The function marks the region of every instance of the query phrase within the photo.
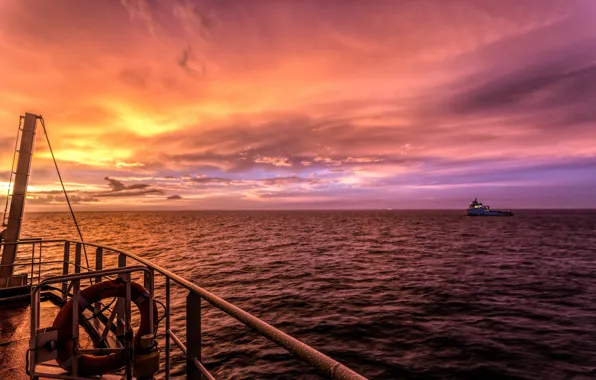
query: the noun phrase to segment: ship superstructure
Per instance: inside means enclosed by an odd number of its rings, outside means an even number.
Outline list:
[[[491,210],[489,205],[484,205],[475,198],[469,205],[468,209],[466,211],[468,216],[513,216],[513,213],[509,210],[504,211],[498,210]]]

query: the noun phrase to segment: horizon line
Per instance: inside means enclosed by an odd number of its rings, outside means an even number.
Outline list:
[[[347,208],[311,209],[306,208],[304,209],[286,209],[282,208],[266,209],[191,209],[187,210],[173,209],[123,209],[117,210],[113,209],[99,210],[79,210],[75,213],[90,213],[113,212],[202,212],[223,211],[230,212],[253,211],[293,211],[297,212],[308,211],[391,211],[460,211],[465,212],[465,209],[457,208],[444,208],[440,209],[424,208],[373,208],[369,209],[363,208],[355,208],[351,209]],[[511,209],[511,211],[596,211],[596,207],[582,208],[527,208]],[[25,214],[30,213],[71,213],[67,210],[37,210],[33,211],[25,211]]]

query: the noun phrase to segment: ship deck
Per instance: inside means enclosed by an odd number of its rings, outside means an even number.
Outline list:
[[[0,362],[0,378],[4,379],[21,380],[30,378],[26,373],[26,354],[29,347],[30,327],[30,306],[28,302],[24,301],[19,302],[8,304],[6,302],[0,305],[0,356],[2,359]],[[59,309],[49,302],[42,302],[43,317],[41,323],[50,326]]]

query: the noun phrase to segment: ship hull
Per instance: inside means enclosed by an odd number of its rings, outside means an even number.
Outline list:
[[[470,216],[513,216],[513,214],[512,212],[504,211],[491,211],[487,212],[479,213],[471,212],[467,212],[467,215]]]

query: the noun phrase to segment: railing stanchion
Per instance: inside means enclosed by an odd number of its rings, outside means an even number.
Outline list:
[[[147,267],[148,271],[144,273],[144,285],[145,289],[149,292],[149,304],[152,305],[154,297],[154,272],[153,268]],[[154,333],[154,319],[158,317],[153,315],[153,309],[151,306],[149,313],[150,330],[149,333],[152,334]]]
[[[132,380],[132,368],[131,363],[133,359],[134,355],[133,340],[133,333],[131,323],[131,273],[125,273],[124,278],[126,282],[125,312],[125,316],[126,338],[126,348],[130,350],[129,352],[133,353],[130,358],[128,358],[126,365],[126,380]]]
[[[37,282],[38,284],[41,280],[41,275],[42,251],[43,243],[44,242],[40,241],[39,246],[39,252],[38,269],[38,273]]]
[[[33,286],[34,270],[35,252],[35,243],[32,243],[32,248],[31,267],[31,275],[29,281],[31,286],[32,284]],[[18,246],[17,248],[14,250],[18,250]]]
[[[125,327],[123,318],[125,318],[125,299],[119,298],[116,305],[117,332],[116,336],[123,336],[125,332]],[[126,255],[122,254],[119,254],[118,259],[118,267],[122,268],[126,266]],[[125,275],[119,275],[119,277],[125,279]]]
[[[72,335],[74,341],[75,349],[73,353],[72,370],[72,375],[76,377],[78,369],[78,354],[77,354],[79,346],[79,302],[80,280],[76,279],[78,280],[73,280],[73,295],[72,299],[73,309],[73,316],[72,318],[73,322],[72,327],[73,331]],[[74,272],[78,274],[81,272],[81,257],[82,247],[80,243],[76,243],[75,248],[75,259]]]
[[[103,249],[102,247],[98,247],[96,248],[95,265],[95,270],[102,270],[103,268]],[[101,309],[101,302],[96,302],[94,306],[94,312],[99,312]],[[102,280],[102,276],[100,275],[95,277],[95,283],[100,283]]]
[[[27,353],[29,361],[29,370],[31,374],[35,373],[36,359],[36,333],[39,328],[40,320],[39,309],[40,297],[39,292],[33,292],[31,295],[31,300],[30,341],[30,349]],[[37,380],[39,378],[37,376],[31,375],[31,379]]]
[[[75,265],[74,272],[76,273],[80,273],[81,271],[81,259],[82,247],[80,243],[76,243],[75,248]]]
[[[186,301],[186,324],[187,370],[187,380],[201,380],[201,373],[194,363],[194,358],[197,358],[200,363],[201,359],[201,296],[191,291],[188,295]]]
[[[79,302],[80,280],[73,280],[73,295],[72,299],[73,307],[73,316],[72,318],[73,322],[72,326],[73,332],[72,334],[75,347],[73,354],[72,361],[72,375],[76,377],[78,374],[78,359],[79,337]],[[76,243],[75,248],[75,259],[74,272],[78,274],[81,272],[81,259],[82,247],[80,243]]]
[[[166,308],[165,313],[166,313],[165,320],[165,376],[166,380],[170,380],[170,337],[169,333],[170,329],[170,278],[166,276],[165,279],[166,304]]]
[[[72,318],[72,334],[74,345],[74,349],[71,365],[71,374],[76,378],[78,374],[78,359],[79,337],[79,302],[80,279],[73,279]],[[78,253],[75,258],[75,273],[80,273],[80,248],[77,243],[77,248],[76,252]]]
[[[62,274],[62,275],[66,275],[69,273],[70,251],[70,242],[66,241],[64,245],[63,267]],[[66,282],[62,283],[62,300],[66,302],[68,294],[68,284],[69,283]]]

